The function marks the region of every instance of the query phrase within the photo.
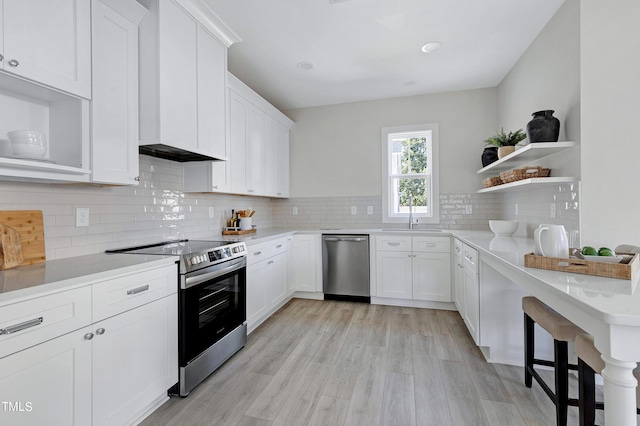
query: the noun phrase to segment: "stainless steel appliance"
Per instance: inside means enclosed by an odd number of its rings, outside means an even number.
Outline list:
[[[344,235],[322,234],[323,278],[323,290],[325,299],[360,301],[370,303],[369,235]]]
[[[179,256],[179,307],[178,311],[179,335],[179,382],[168,392],[184,397],[203,380],[246,344],[247,337],[246,314],[246,246],[243,242],[180,240],[144,246],[107,251],[120,253],[154,255],[170,255]]]

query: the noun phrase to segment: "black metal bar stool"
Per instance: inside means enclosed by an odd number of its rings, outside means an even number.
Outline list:
[[[536,298],[531,296],[522,298],[522,306],[524,314],[525,325],[525,386],[532,388],[532,379],[535,379],[556,406],[556,426],[566,426],[568,406],[578,406],[578,399],[568,398],[568,369],[577,370],[577,365],[569,364],[568,359],[568,342],[575,341],[577,335],[584,334],[584,331]],[[554,338],[554,361],[535,359],[535,353],[534,328],[535,322]],[[536,371],[534,365],[550,366],[554,368],[555,384],[555,394]]]
[[[578,357],[579,393],[580,426],[593,426],[595,423],[595,409],[604,409],[603,403],[595,401],[595,373],[600,374],[604,368],[605,364],[601,357],[601,353],[595,348],[593,336],[585,334],[581,334],[576,337],[575,344],[575,352]],[[633,371],[636,379],[640,382],[640,366]],[[640,394],[637,387],[636,396],[637,407],[640,407]],[[640,408],[636,412],[640,415]]]

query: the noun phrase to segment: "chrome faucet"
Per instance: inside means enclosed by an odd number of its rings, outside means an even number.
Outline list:
[[[413,228],[413,195],[411,194],[409,194],[409,229],[412,230]]]

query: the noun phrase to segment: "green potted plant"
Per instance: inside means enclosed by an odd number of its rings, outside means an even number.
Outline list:
[[[506,134],[502,128],[495,135],[484,141],[486,146],[498,147],[498,159],[502,158],[507,155],[515,151],[515,145],[526,138],[526,133],[524,133],[523,129],[518,129],[517,131]]]

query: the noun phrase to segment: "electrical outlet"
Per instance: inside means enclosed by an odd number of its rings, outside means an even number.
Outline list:
[[[209,207],[209,218],[214,218],[214,207]]]
[[[89,208],[76,208],[76,227],[88,227],[89,225]]]
[[[465,208],[466,210],[466,214],[472,214],[472,205],[466,205]]]
[[[519,207],[518,203],[515,203],[514,212],[517,217],[519,214]]]
[[[292,212],[293,215],[298,215],[298,207],[293,207]]]
[[[556,218],[556,203],[554,203],[552,202],[550,206],[550,217],[552,218]]]
[[[373,206],[367,206],[367,213],[368,215],[372,215],[373,213]]]
[[[357,213],[357,206],[351,206],[351,213],[352,215],[356,215]]]

